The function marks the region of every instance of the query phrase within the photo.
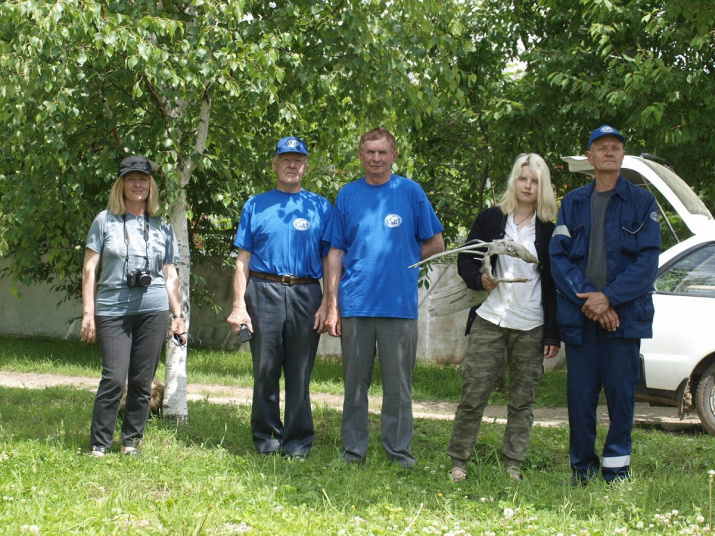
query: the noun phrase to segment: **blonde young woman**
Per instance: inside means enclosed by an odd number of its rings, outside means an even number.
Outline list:
[[[480,306],[471,310],[467,324],[468,348],[462,367],[462,393],[447,451],[452,460],[451,478],[456,482],[467,479],[467,462],[473,454],[484,410],[497,378],[506,363],[509,371],[508,419],[502,447],[502,461],[508,475],[516,481],[523,480],[521,469],[533,424],[533,403],[537,386],[544,374],[543,360],[557,355],[560,345],[556,321],[556,291],[550,272],[549,243],[554,227],[552,221],[558,212],[547,165],[538,154],[520,154],[513,166],[505,192],[498,206],[487,209],[478,214],[467,240],[478,239],[483,240],[510,239],[520,243],[539,259],[538,265],[527,263],[516,257],[492,256],[492,272],[495,278],[530,278],[527,283],[498,283],[480,271],[482,261],[469,254],[459,255],[458,272],[469,288],[488,291],[488,297]]]
[[[97,215],[88,234],[82,275],[83,315],[80,338],[89,344],[98,342],[102,356],[103,370],[93,409],[90,443],[91,456],[104,457],[111,447],[121,399],[126,387],[127,396],[121,432],[122,441],[121,454],[137,455],[150,409],[151,383],[158,365],[162,346],[169,330],[181,343],[185,343],[185,328],[179,284],[175,264],[179,262],[178,244],[171,225],[157,216],[159,204],[157,187],[149,160],[140,156],[131,156],[121,162],[118,176],[111,190],[108,208]]]

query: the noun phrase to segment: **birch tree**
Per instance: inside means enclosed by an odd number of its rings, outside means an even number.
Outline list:
[[[471,47],[471,40],[460,38],[460,8],[431,0],[375,1],[362,0],[283,2],[192,0],[185,2],[62,0],[9,1],[0,5],[0,117],[5,128],[0,131],[0,251],[7,261],[6,274],[18,283],[49,282],[65,296],[78,296],[80,270],[86,232],[95,214],[104,207],[119,161],[128,154],[142,154],[160,166],[159,182],[166,213],[177,233],[182,259],[179,269],[184,308],[189,326],[191,253],[196,251],[190,240],[192,226],[208,221],[235,221],[246,196],[270,187],[269,152],[280,135],[298,133],[312,144],[310,188],[331,197],[357,166],[353,150],[360,131],[382,123],[402,134],[409,132],[446,105],[458,104],[463,96],[455,58]],[[168,345],[165,417],[187,419],[186,388],[187,350]]]

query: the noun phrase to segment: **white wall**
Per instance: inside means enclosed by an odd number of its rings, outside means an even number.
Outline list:
[[[69,337],[78,337],[82,310],[80,301],[65,302],[58,307],[61,296],[51,291],[49,285],[18,286],[22,297],[19,301],[11,292],[11,282],[9,278],[0,279],[0,334],[28,336]],[[217,315],[211,307],[192,307],[190,332],[197,345],[228,349],[240,347],[240,339],[232,333],[225,320],[231,309],[233,267],[221,267],[219,259],[207,259],[193,266],[194,273],[206,279],[205,290],[222,309]],[[419,293],[420,309],[417,359],[441,362],[460,362],[466,350],[466,339],[463,334],[468,311],[444,317],[431,318],[427,312],[428,292],[421,288]],[[456,283],[458,279],[455,265],[434,265],[430,275],[432,290]],[[340,340],[323,334],[319,348],[319,355],[340,355]]]

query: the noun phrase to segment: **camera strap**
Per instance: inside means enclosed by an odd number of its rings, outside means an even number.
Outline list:
[[[145,255],[145,270],[150,270],[149,263],[149,231],[150,227],[149,220],[145,212],[143,216],[144,222]],[[127,230],[126,221],[126,212],[123,215],[123,230],[126,249],[125,262],[125,273],[128,273],[128,264],[129,252],[130,238]]]

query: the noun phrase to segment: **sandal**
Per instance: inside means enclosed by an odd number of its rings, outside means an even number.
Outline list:
[[[523,476],[520,471],[519,468],[513,467],[508,467],[506,470],[506,474],[511,478],[518,483],[521,483],[523,480]]]
[[[464,468],[460,467],[453,467],[449,472],[453,482],[456,483],[464,481],[467,479],[467,472]]]

